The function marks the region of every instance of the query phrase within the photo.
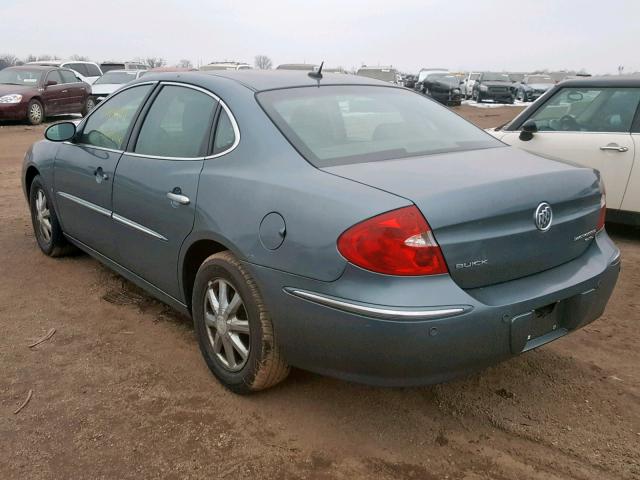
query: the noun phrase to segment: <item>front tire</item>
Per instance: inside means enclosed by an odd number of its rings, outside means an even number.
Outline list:
[[[41,102],[34,99],[29,102],[27,109],[27,118],[28,122],[32,125],[37,125],[43,122],[45,115],[44,108]]]
[[[228,250],[213,255],[206,259],[197,272],[192,297],[192,309],[195,331],[201,351],[209,368],[214,375],[225,387],[238,394],[246,394],[265,389],[275,385],[287,377],[289,369],[276,342],[272,322],[255,282],[243,265]]]
[[[40,176],[38,174],[32,181],[29,192],[29,202],[34,233],[39,247],[44,254],[51,257],[58,257],[66,255],[70,253],[74,250],[73,246],[69,244],[64,236],[54,207],[46,188],[43,183]]]

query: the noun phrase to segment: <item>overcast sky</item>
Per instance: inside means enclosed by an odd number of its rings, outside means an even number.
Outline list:
[[[262,0],[115,0],[80,2],[61,2],[49,0],[0,0],[0,53],[12,53],[22,57],[31,54],[50,54],[65,57],[75,53],[88,56],[97,61],[156,56],[164,57],[171,64],[185,57],[195,64],[227,59],[252,63],[256,54],[267,54],[275,64],[300,62],[317,63],[324,59],[327,66],[393,65],[405,72],[416,72],[422,67],[441,67],[457,70],[471,69],[524,71],[536,69],[586,69],[592,73],[615,73],[619,64],[625,66],[625,73],[640,70],[640,0],[402,0]]]

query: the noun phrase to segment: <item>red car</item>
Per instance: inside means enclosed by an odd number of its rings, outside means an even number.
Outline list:
[[[0,71],[0,121],[7,120],[26,120],[33,125],[40,124],[47,116],[56,115],[78,113],[85,115],[87,111],[87,101],[91,92],[91,87],[77,78],[72,70],[46,66],[19,66],[6,68]]]

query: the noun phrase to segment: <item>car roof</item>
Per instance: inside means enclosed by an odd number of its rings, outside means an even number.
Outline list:
[[[42,65],[24,64],[26,65],[7,67],[7,68],[19,70],[38,70],[47,71],[60,68],[60,67],[49,65]]]
[[[565,80],[557,84],[565,87],[640,87],[640,76],[636,75],[637,76],[628,75],[630,76],[614,76],[592,77]]]
[[[42,60],[40,61],[28,62],[27,65],[36,65],[59,66],[63,64],[71,63],[88,64],[98,65],[94,62],[89,61],[71,60]]]
[[[136,73],[139,72],[143,72],[148,70],[136,69],[114,69],[113,70],[109,70],[109,71],[104,73],[103,75],[107,75],[109,73],[124,73],[134,75],[138,74]]]
[[[256,91],[309,86],[328,85],[378,85],[389,86],[388,82],[381,81],[366,77],[351,75],[345,75],[341,73],[323,73],[322,79],[311,78],[306,71],[284,70],[251,70],[232,70],[206,71],[190,73],[184,76],[190,75],[206,77],[221,77],[229,79],[241,84],[250,89]]]
[[[387,82],[367,77],[354,75],[346,75],[342,73],[323,73],[322,79],[318,80],[309,76],[307,71],[283,70],[264,70],[252,69],[250,70],[223,70],[176,72],[156,72],[149,70],[139,81],[163,81],[188,83],[213,91],[220,86],[220,80],[231,82],[255,92],[268,90],[325,85],[360,85],[383,86],[393,88],[395,86]]]

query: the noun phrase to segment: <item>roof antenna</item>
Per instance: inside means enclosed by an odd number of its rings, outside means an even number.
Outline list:
[[[319,80],[323,78],[322,71],[324,63],[324,61],[322,61],[320,66],[317,71],[313,71],[308,73],[308,76],[315,79]]]

